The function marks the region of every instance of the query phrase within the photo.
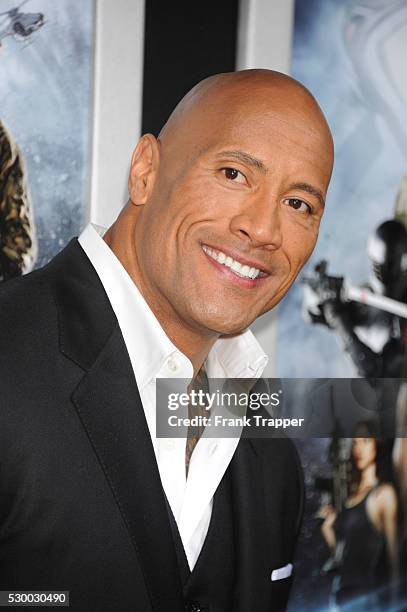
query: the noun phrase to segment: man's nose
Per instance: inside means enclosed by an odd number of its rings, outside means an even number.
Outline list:
[[[232,218],[230,226],[232,232],[242,238],[249,239],[253,246],[263,246],[276,251],[282,244],[281,212],[279,204],[276,200],[262,197],[252,201],[241,211]]]

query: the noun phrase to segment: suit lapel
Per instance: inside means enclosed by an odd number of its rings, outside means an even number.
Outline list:
[[[154,451],[132,368],[118,323],[99,279],[79,245],[74,240],[49,267],[47,274],[56,297],[60,326],[60,344],[62,352],[81,367],[86,373],[71,397],[104,473],[138,556],[152,604],[152,608],[157,612],[184,610],[184,606],[176,556],[163,492]]]
[[[269,609],[269,577],[267,573],[267,559],[265,547],[265,518],[261,466],[251,439],[241,439],[236,450],[230,466],[232,481],[232,499],[234,515],[236,567],[235,590],[233,612],[247,612],[247,610],[265,611]]]

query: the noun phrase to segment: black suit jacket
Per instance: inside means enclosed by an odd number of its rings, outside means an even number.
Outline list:
[[[70,590],[71,609],[154,612],[184,612],[182,591],[168,516],[153,449],[133,372],[118,324],[100,280],[76,239],[72,241],[47,267],[2,285],[0,296],[0,590]],[[290,580],[270,582],[271,571],[291,562],[302,509],[302,477],[295,449],[289,440],[241,440],[230,465],[236,530],[236,582],[232,610],[236,612],[279,610],[286,601]]]

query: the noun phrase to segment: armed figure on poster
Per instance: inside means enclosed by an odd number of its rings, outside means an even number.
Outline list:
[[[7,280],[30,271],[35,261],[36,253],[36,245],[34,235],[34,229],[29,195],[26,184],[26,175],[21,153],[8,132],[0,120],[0,281]]]
[[[321,261],[315,268],[313,276],[304,279],[304,299],[303,308],[305,319],[312,323],[324,325],[336,333],[342,342],[344,349],[350,356],[360,375],[366,377],[404,377],[406,373],[407,309],[407,231],[402,223],[396,220],[390,220],[381,224],[370,238],[368,244],[368,253],[372,268],[372,275],[369,283],[361,287],[352,286],[344,277],[327,275],[327,261]]]
[[[346,609],[358,610],[377,609],[385,609],[382,599],[392,599],[396,593],[395,589],[399,576],[398,545],[398,501],[395,488],[391,482],[389,463],[390,457],[386,441],[378,437],[373,422],[368,421],[359,424],[348,449],[348,480],[347,495],[339,510],[329,505],[325,505],[320,508],[317,516],[323,519],[321,526],[321,533],[331,553],[330,557],[323,567],[323,572],[334,571],[335,575],[332,585],[332,599],[337,609],[344,605]]]

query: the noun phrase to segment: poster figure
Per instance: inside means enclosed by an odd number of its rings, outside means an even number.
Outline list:
[[[380,597],[399,578],[398,521],[398,501],[395,487],[382,472],[384,461],[384,443],[374,436],[375,432],[371,430],[370,423],[360,423],[355,439],[351,439],[348,460],[350,469],[348,494],[338,512],[332,505],[325,505],[320,508],[317,516],[323,519],[320,529],[324,540],[331,554],[322,567],[323,572],[333,571],[335,575],[332,581],[330,601],[338,607],[351,603],[354,609],[378,607],[392,597]]]
[[[379,612],[404,609],[405,569],[402,547],[405,518],[400,497],[400,482],[394,469],[394,440],[380,436],[373,419],[358,423],[352,438],[331,437],[312,441],[307,440],[297,441],[305,470],[307,490],[306,516],[297,553],[297,575],[289,605],[289,611],[302,610],[341,612],[346,610]]]
[[[407,229],[399,219],[391,219],[382,223],[368,239],[368,253],[372,269],[370,280],[360,288],[348,287],[343,277],[329,276],[326,271],[326,262],[319,263],[316,267],[317,274],[312,278],[305,280],[303,312],[307,320],[311,323],[324,325],[336,335],[344,350],[350,357],[358,374],[363,377],[405,377],[407,373],[406,345],[407,335]]]
[[[33,267],[36,259],[36,243],[30,198],[26,182],[26,169],[20,151],[10,135],[0,121],[0,282],[30,271]]]
[[[25,0],[19,3],[15,0],[0,0],[0,136],[2,167],[0,203],[1,244],[0,249],[0,281],[29,271],[34,267],[40,267],[65,246],[71,237],[78,234],[87,220],[90,167],[90,135],[92,98],[94,1],[87,0]],[[7,170],[7,154],[12,161],[13,171]]]

